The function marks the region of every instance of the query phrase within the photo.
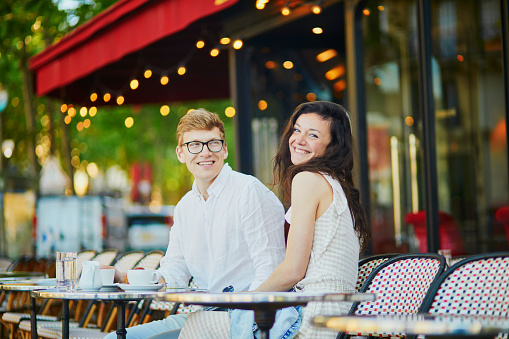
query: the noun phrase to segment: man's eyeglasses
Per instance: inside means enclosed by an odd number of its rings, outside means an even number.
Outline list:
[[[187,146],[188,151],[192,154],[197,154],[201,152],[202,152],[204,145],[206,145],[210,152],[219,152],[223,149],[224,140],[218,139],[212,139],[214,140],[210,140],[207,142],[196,141],[192,141],[185,143],[184,143],[180,146]]]

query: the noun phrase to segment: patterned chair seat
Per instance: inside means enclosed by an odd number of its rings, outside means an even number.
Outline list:
[[[150,309],[156,311],[161,311],[172,312],[175,306],[176,302],[157,301],[153,301],[150,305]],[[195,305],[187,305],[180,303],[175,313],[173,314],[188,314],[194,312],[201,311],[205,308],[203,306]],[[199,286],[194,282],[191,277],[188,287],[195,289],[199,289]]]
[[[468,314],[502,316],[509,316],[509,252],[502,253],[491,253],[472,256],[458,262],[443,274],[430,291],[419,312],[434,314]],[[500,333],[496,338],[508,338],[508,333]]]
[[[132,251],[125,253],[120,256],[114,261],[113,265],[118,271],[123,272],[127,272],[127,270],[132,269],[140,259],[144,256],[144,252],[142,251]]]
[[[381,264],[371,273],[361,289],[361,292],[377,293],[377,300],[373,302],[357,302],[352,305],[349,315],[377,315],[411,313],[417,313],[431,285],[445,269],[445,258],[436,254],[407,254],[394,257]],[[342,338],[349,336],[399,337],[405,337],[404,333],[380,333],[358,332],[349,332],[340,336]]]
[[[55,329],[56,330],[60,329],[62,325],[61,321],[51,321],[39,320],[39,317],[37,320],[38,336],[42,336],[40,334],[40,330],[44,328],[44,329],[48,329],[48,334],[51,330]],[[31,321],[28,319],[24,320],[21,320],[18,327],[20,331],[29,332],[31,332]],[[80,324],[76,322],[70,322],[69,325],[70,328],[77,328]],[[55,335],[56,338],[56,331],[54,331]]]
[[[363,259],[359,261],[358,268],[358,278],[356,284],[356,291],[360,291],[364,283],[372,272],[378,266],[391,258],[401,254],[395,253],[391,253],[389,254],[384,254],[371,256]]]
[[[97,254],[90,260],[95,261],[96,261],[100,263],[100,265],[111,265],[115,259],[118,253],[118,250],[114,249],[109,249],[101,252]]]
[[[159,266],[161,258],[164,256],[164,252],[159,250],[155,250],[145,254],[136,264],[135,267],[142,267],[146,269],[157,269]]]
[[[11,323],[18,324],[21,320],[26,319],[30,319],[30,314],[28,313],[7,312],[2,315],[2,320],[6,322]],[[40,314],[36,315],[37,320],[46,321],[55,321],[59,320],[59,318],[55,316],[47,315],[38,315]]]

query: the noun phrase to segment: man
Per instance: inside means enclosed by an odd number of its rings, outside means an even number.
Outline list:
[[[190,111],[181,119],[177,128],[177,157],[181,163],[185,163],[195,180],[191,191],[186,194],[177,205],[174,212],[174,222],[166,255],[162,258],[159,271],[162,275],[165,283],[170,287],[187,287],[191,276],[200,288],[206,289],[210,292],[222,292],[223,288],[232,285],[236,291],[253,290],[268,278],[274,269],[284,258],[285,253],[284,230],[284,209],[277,197],[256,178],[234,171],[224,162],[228,155],[227,146],[224,137],[224,125],[217,115],[202,109]],[[161,320],[133,327],[127,329],[127,339],[147,338],[171,330],[174,336],[183,325],[187,315],[174,315]],[[126,273],[116,272],[115,281],[122,281]],[[115,338],[115,333],[110,333],[106,338]]]

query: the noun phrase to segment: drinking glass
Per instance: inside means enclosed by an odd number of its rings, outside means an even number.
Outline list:
[[[445,259],[448,266],[450,267],[451,265],[451,257],[452,259],[451,253],[451,249],[440,249],[439,251],[438,249],[438,254],[444,256]]]
[[[56,252],[56,272],[57,290],[59,291],[76,292],[77,282],[76,270],[77,262],[77,252]]]

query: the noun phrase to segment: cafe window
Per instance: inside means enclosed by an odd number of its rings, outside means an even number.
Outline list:
[[[495,219],[496,211],[508,205],[508,178],[507,139],[505,127],[504,84],[502,64],[502,46],[499,2],[495,0],[482,1],[434,0],[431,4],[432,35],[431,64],[432,90],[435,107],[435,133],[440,247],[453,249],[453,255],[472,254],[509,249],[503,224]],[[389,0],[382,3],[375,1],[365,1],[361,17],[363,34],[364,62],[364,84],[366,99],[370,201],[370,214],[373,232],[372,249],[373,253],[426,251],[426,232],[424,198],[424,173],[422,117],[418,106],[419,92],[417,51],[418,47],[416,1]]]

